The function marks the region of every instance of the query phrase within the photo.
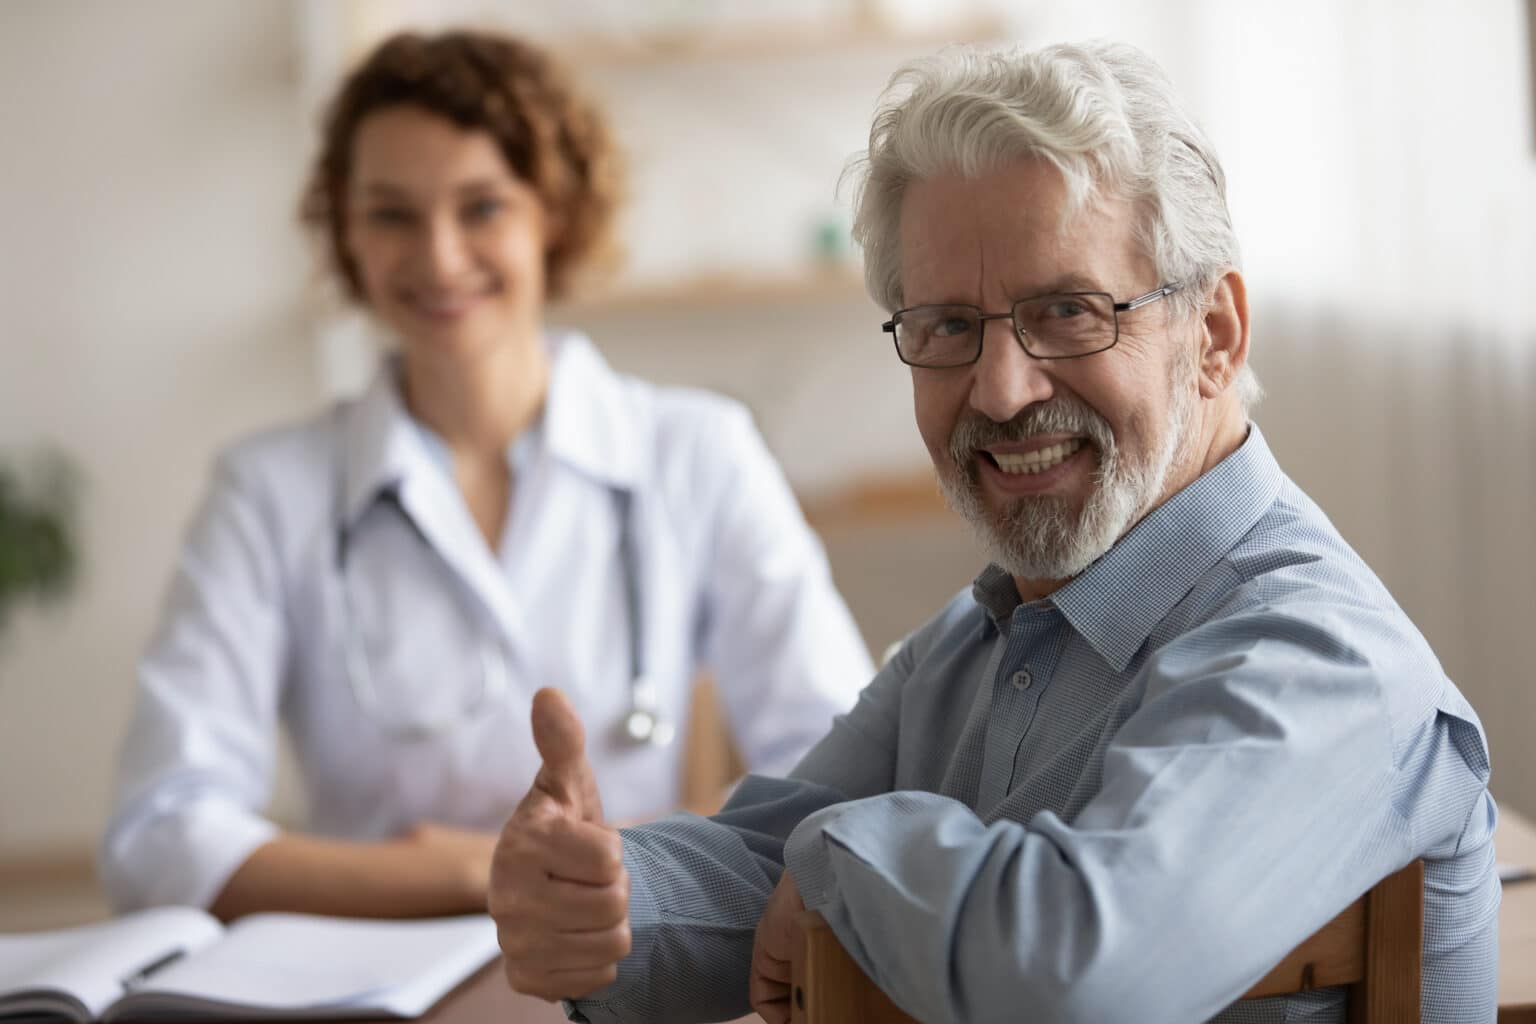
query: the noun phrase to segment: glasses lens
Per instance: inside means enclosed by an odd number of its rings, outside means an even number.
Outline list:
[[[980,324],[978,310],[968,306],[936,305],[917,307],[901,312],[895,318],[896,343],[902,359],[912,365],[934,367],[963,365],[974,361],[979,350]]]
[[[1097,293],[1061,293],[1022,300],[1013,307],[1014,318],[1027,350],[1040,357],[1068,357],[1096,352],[1113,346],[1116,340],[1116,318],[1111,295]]]

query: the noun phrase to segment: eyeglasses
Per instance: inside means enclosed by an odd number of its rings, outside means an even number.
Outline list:
[[[1005,313],[985,313],[977,306],[962,304],[923,305],[900,310],[881,326],[883,331],[893,335],[897,355],[905,364],[927,368],[961,367],[975,362],[981,357],[985,320],[1012,319],[1016,337],[1029,355],[1046,360],[1077,358],[1111,349],[1118,341],[1118,314],[1139,308],[1179,291],[1181,284],[1169,283],[1128,301],[1116,302],[1110,294],[1097,292],[1061,292],[1020,299]]]

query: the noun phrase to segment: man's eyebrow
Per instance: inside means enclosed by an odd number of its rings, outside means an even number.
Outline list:
[[[1018,297],[1025,298],[1033,296],[1065,292],[1102,292],[1106,290],[1100,282],[1093,278],[1077,272],[1071,272],[1040,283],[1036,286],[1020,292]]]
[[[1014,301],[1046,295],[1077,292],[1109,293],[1107,289],[1097,279],[1078,272],[1069,272],[1056,277],[1036,282],[1027,288],[1013,289]],[[974,296],[955,298],[958,292],[946,291],[937,298],[926,298],[920,302],[906,302],[906,309],[922,305],[975,305]]]

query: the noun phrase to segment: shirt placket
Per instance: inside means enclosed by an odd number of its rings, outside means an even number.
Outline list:
[[[1017,606],[1010,619],[1007,646],[991,682],[990,710],[977,803],[977,810],[983,814],[1005,799],[1011,783],[1017,753],[1034,723],[1041,699],[1052,678],[1058,646],[1054,640],[1063,618],[1054,606],[1041,602]]]

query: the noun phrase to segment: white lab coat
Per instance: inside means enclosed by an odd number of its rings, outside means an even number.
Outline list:
[[[388,371],[363,396],[299,425],[262,434],[224,452],[182,551],[159,629],[139,669],[139,700],[122,755],[114,808],[100,853],[101,877],[115,906],[211,902],[234,869],[277,830],[261,813],[271,795],[280,722],[293,740],[308,796],[308,830],[325,836],[387,838],[422,820],[495,830],[523,797],[538,767],[528,717],[531,695],[541,686],[560,686],[578,707],[609,819],[631,819],[665,811],[679,800],[679,749],[636,744],[621,734],[631,703],[630,632],[619,538],[623,516],[616,493],[629,496],[647,671],[665,717],[684,735],[691,683],[701,665],[711,669],[748,769],[783,774],[852,702],[873,671],[866,651],[829,574],[824,554],[744,409],[717,395],[657,387],[613,372],[584,336],[551,333],[552,376],[545,414],[512,448],[513,495],[499,553],[485,543],[452,481],[442,444],[406,414]],[[366,714],[348,677],[338,547],[344,533],[350,614],[382,706]],[[480,700],[487,656],[506,667],[509,686],[499,700]],[[447,717],[455,725],[427,739],[402,739],[398,725]]]

